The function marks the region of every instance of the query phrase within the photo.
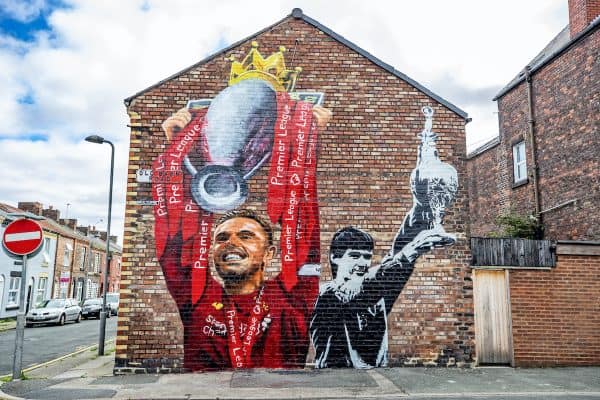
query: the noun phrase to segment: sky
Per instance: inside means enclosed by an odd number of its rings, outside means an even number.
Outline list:
[[[285,17],[295,7],[465,111],[473,118],[467,127],[467,149],[473,149],[498,135],[497,106],[491,99],[568,23],[567,0],[503,1],[457,0],[402,1],[398,0],[342,1],[297,0],[293,1],[103,0],[0,0],[0,202],[16,206],[19,201],[37,201],[60,210],[62,218],[77,218],[80,225],[91,225],[106,231],[110,161],[110,146],[84,142],[86,135],[97,134],[113,142],[116,150],[111,234],[123,236],[129,131],[124,99]]]

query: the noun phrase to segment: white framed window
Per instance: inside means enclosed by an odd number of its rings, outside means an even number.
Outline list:
[[[50,254],[50,251],[51,239],[47,237],[45,237],[44,240],[44,252],[48,254]]]
[[[41,277],[38,279],[38,283],[36,291],[35,303],[36,305],[44,301],[45,294],[47,286],[48,278],[46,277]]]
[[[78,252],[78,261],[77,261],[80,271],[86,270],[85,269],[85,265],[87,250],[87,248],[83,247],[78,247],[79,251]]]
[[[97,252],[95,253],[94,254],[94,267],[93,272],[98,273],[100,272],[101,256],[101,254]]]
[[[11,277],[9,282],[9,286],[7,302],[7,306],[17,306],[19,303],[19,293],[21,281],[21,277]]]
[[[51,257],[50,258],[51,250],[51,238],[47,237],[44,238],[43,249],[43,256],[44,264],[46,265],[50,263]]]
[[[524,140],[512,146],[513,148],[513,161],[514,181],[515,183],[525,181],[527,178],[527,168],[526,163],[525,144]]]
[[[92,283],[90,279],[87,279],[86,286],[86,298],[91,298],[92,296]]]
[[[76,298],[79,300],[83,300],[83,281],[79,280],[77,282],[76,294],[77,292]]]
[[[61,282],[60,285],[60,298],[63,299],[67,298],[68,284],[68,282]]]
[[[71,257],[73,253],[73,248],[71,244],[69,243],[65,243],[65,246],[63,260],[63,265],[67,267],[70,266],[71,258]]]

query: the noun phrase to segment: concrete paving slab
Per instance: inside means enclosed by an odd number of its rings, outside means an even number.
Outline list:
[[[47,388],[54,385],[62,383],[67,381],[67,379],[58,380],[42,379],[33,379],[29,380],[12,381],[4,383],[1,388],[3,392],[16,397],[29,397],[29,393],[39,391]]]
[[[105,376],[97,378],[91,382],[91,385],[136,385],[154,383],[158,383],[160,376],[156,375],[143,375],[139,374],[137,375],[129,375],[109,376]]]
[[[302,387],[321,388],[329,388],[333,385],[337,387],[352,387],[356,388],[371,387],[377,387],[377,384],[366,371],[362,370],[340,369],[338,370],[256,370],[240,372],[235,372],[232,378],[231,387],[236,388],[246,388],[250,387],[257,388],[298,388]]]
[[[379,369],[378,371],[404,390],[407,394],[428,393],[434,394],[463,393],[495,393],[510,392],[514,393],[541,392],[596,392],[600,390],[600,377],[597,369],[573,368],[520,369],[506,368],[447,369],[441,368],[407,368]],[[570,379],[565,379],[566,375]]]
[[[27,393],[27,399],[40,400],[73,400],[96,399],[103,399],[112,398],[117,393],[116,390],[106,389],[79,389],[75,390],[71,389],[46,389],[44,390],[36,391]]]
[[[84,370],[78,369],[74,369],[62,373],[54,377],[53,379],[72,379],[81,378],[86,376],[86,371]]]

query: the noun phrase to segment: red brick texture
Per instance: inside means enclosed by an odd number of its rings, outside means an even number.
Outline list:
[[[568,0],[569,12],[569,27],[571,36],[572,38],[588,26],[596,16],[600,15],[600,0]]]
[[[317,183],[320,209],[322,282],[331,278],[327,257],[330,240],[336,230],[347,225],[354,225],[371,233],[376,240],[374,265],[378,263],[387,250],[412,203],[408,177],[417,162],[418,134],[423,128],[424,118],[420,108],[430,104],[435,110],[432,129],[440,136],[437,145],[441,160],[454,166],[459,174],[459,187],[455,202],[447,212],[444,224],[446,231],[458,234],[457,244],[436,250],[421,258],[403,293],[388,318],[390,365],[452,365],[472,362],[474,344],[472,287],[469,264],[467,187],[465,155],[465,121],[451,110],[332,38],[300,19],[289,18],[251,39],[258,41],[262,55],[268,55],[282,45],[289,49],[288,57],[295,53],[293,66],[303,66],[296,88],[325,92],[325,106],[333,112],[333,118],[319,136]],[[122,372],[138,368],[148,371],[180,371],[183,363],[183,330],[178,310],[166,286],[155,252],[153,208],[137,204],[138,200],[152,200],[150,183],[136,183],[136,170],[151,168],[155,158],[164,151],[166,142],[161,123],[174,112],[185,106],[188,99],[211,98],[227,86],[231,63],[224,58],[233,55],[240,60],[251,49],[249,39],[234,49],[198,65],[136,96],[128,107],[132,127],[131,134],[125,228],[121,282],[121,299],[116,347],[116,368]],[[263,167],[249,182],[249,197],[244,207],[255,209],[265,215],[267,176],[268,168]],[[279,272],[277,267],[267,271],[271,277]]]
[[[510,270],[510,297],[512,316],[514,358],[516,367],[581,366],[600,364],[600,304],[599,300],[600,286],[600,256],[558,255],[557,266],[549,271]]]
[[[600,44],[600,33],[597,28],[591,34],[533,74],[532,79],[535,128],[542,219],[546,238],[570,240],[600,240],[600,160],[600,140],[597,115],[600,72],[597,63],[597,55]],[[468,159],[471,226],[473,236],[483,236],[494,230],[494,217],[511,209],[523,214],[535,214],[532,177],[532,156],[528,136],[527,89],[524,81],[498,100],[500,131],[500,144]],[[513,170],[512,145],[523,138],[526,142],[526,155],[529,183],[513,188]]]

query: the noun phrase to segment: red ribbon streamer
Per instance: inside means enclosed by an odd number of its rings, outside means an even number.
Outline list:
[[[275,125],[268,185],[267,211],[272,223],[280,223],[282,227],[281,244],[282,269],[281,278],[286,290],[290,291],[297,284],[297,272],[306,262],[318,263],[320,259],[319,216],[316,186],[316,161],[317,129],[312,120],[311,104],[291,100],[288,93],[277,93],[277,117]],[[163,264],[163,270],[168,283],[175,284],[188,293],[171,293],[179,302],[184,298],[194,304],[199,300],[205,289],[209,263],[208,258],[211,242],[210,238],[213,217],[211,213],[201,209],[190,196],[191,176],[183,170],[183,158],[195,147],[206,163],[211,162],[207,158],[206,139],[202,132],[205,125],[206,108],[195,113],[191,121],[172,141],[165,152],[153,162],[152,198],[158,203],[154,206],[156,255],[159,261],[163,258],[167,244],[180,233],[182,242],[180,260]],[[181,279],[183,271],[188,271],[191,283],[174,282]],[[165,271],[166,264],[169,270]]]

